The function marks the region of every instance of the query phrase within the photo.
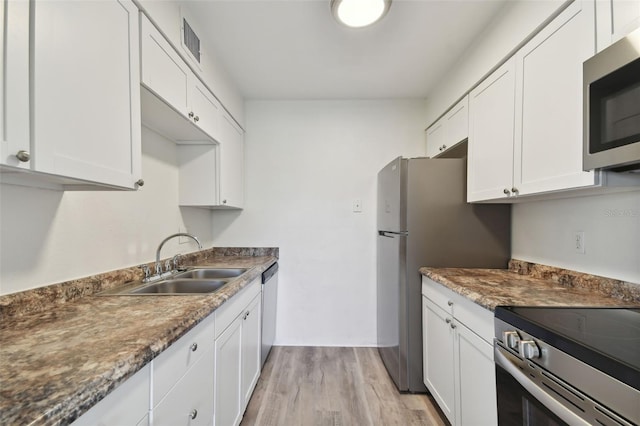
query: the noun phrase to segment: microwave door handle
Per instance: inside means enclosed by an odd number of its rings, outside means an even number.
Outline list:
[[[558,401],[533,382],[529,380],[525,374],[508,359],[502,352],[503,350],[495,343],[494,350],[494,355],[495,363],[504,369],[527,391],[548,409],[565,422],[571,425],[590,426],[590,423],[581,418]]]

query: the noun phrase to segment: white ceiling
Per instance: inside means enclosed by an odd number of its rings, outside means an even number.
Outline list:
[[[204,51],[213,50],[237,84],[244,97],[250,99],[359,99],[382,98],[425,98],[494,16],[507,0],[395,0],[383,20],[369,28],[351,29],[338,25],[332,17],[328,0],[185,0],[189,8],[197,18]]]

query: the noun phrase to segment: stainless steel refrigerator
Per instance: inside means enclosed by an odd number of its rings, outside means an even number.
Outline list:
[[[466,159],[406,159],[398,157],[382,169],[378,175],[377,219],[378,223],[377,252],[377,324],[379,353],[390,375],[400,391],[415,392],[427,392],[422,376],[421,276],[418,269],[423,266],[444,267],[506,268],[510,254],[510,232],[511,210],[509,205],[479,205],[466,203]]]

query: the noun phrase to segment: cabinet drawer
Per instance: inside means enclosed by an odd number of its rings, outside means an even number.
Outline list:
[[[212,424],[214,393],[213,385],[214,367],[214,357],[213,346],[202,352],[205,352],[187,373],[171,390],[153,411],[153,426],[176,426],[187,425],[192,426],[201,425],[206,426]]]
[[[448,313],[453,315],[457,321],[465,325],[471,329],[484,340],[491,344],[494,336],[493,312],[483,307],[424,276],[423,279],[422,294]]]
[[[215,311],[215,338],[218,338],[240,313],[246,308],[256,295],[260,294],[261,288],[260,277],[255,279],[255,280]]]
[[[453,314],[452,308],[455,294],[441,285],[426,277],[423,277],[422,294],[438,306],[449,314]]]
[[[454,316],[457,320],[473,330],[474,334],[475,333],[488,343],[492,345],[494,334],[494,317],[493,312],[459,295],[455,294],[457,300],[454,301]]]
[[[71,424],[74,426],[91,426],[128,425],[145,424],[144,420],[147,416],[149,409],[150,367],[147,365],[124,382],[88,411]]]
[[[214,327],[215,319],[214,315],[210,315],[199,324],[153,360],[153,405],[155,406],[167,393],[171,388],[209,349],[213,348],[215,329]]]

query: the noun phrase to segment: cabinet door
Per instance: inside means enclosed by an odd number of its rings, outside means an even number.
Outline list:
[[[455,396],[454,329],[450,327],[452,317],[427,298],[423,296],[423,328],[424,332],[423,343],[423,356],[424,382],[448,420],[455,425]]]
[[[220,196],[220,203],[221,207],[242,208],[244,204],[244,152],[243,131],[235,122],[231,116],[225,113],[222,120],[222,138],[219,145],[219,158]]]
[[[0,92],[2,96],[0,106],[0,164],[27,169],[31,166],[31,161],[21,162],[16,156],[19,151],[30,152],[29,109],[29,1],[12,1],[2,0],[0,7],[0,16],[4,31],[0,31],[0,52],[3,58],[4,66],[0,68]]]
[[[444,124],[444,120],[440,119],[430,127],[426,130],[426,157],[432,158],[440,153],[444,144],[445,136]]]
[[[640,0],[596,0],[597,46],[598,51],[602,50],[631,32],[640,27]]]
[[[204,354],[175,385],[162,401],[153,409],[153,426],[195,426],[199,425],[206,426],[210,425],[213,417],[213,403],[214,393],[213,384],[214,370],[213,349],[209,348]]]
[[[468,96],[465,96],[462,100],[455,105],[445,116],[445,124],[446,136],[443,151],[468,138]]]
[[[514,120],[515,84],[515,62],[512,57],[470,93],[469,102],[469,124],[467,190],[467,198],[469,202],[493,199],[506,197],[505,192],[510,190],[512,186],[513,166]]]
[[[514,186],[522,195],[594,185],[594,173],[582,171],[582,90],[582,62],[595,53],[594,16],[592,1],[575,1],[516,54],[516,127],[514,162]]]
[[[214,406],[214,426],[231,426],[238,425],[242,416],[241,407],[241,371],[242,317],[237,317],[215,341]]]
[[[243,321],[242,328],[242,381],[241,385],[242,399],[242,412],[246,408],[256,384],[260,375],[261,359],[261,293],[250,303],[242,317]]]
[[[143,14],[140,22],[141,34],[141,82],[174,109],[186,117],[190,111],[189,94],[189,86],[195,77],[190,69],[165,38]]]
[[[220,104],[214,96],[199,79],[194,78],[194,83],[191,87],[191,94],[190,96],[191,108],[194,114],[193,119],[198,126],[216,141],[220,140],[221,134],[220,123],[222,108]]]
[[[469,425],[477,423],[480,418],[484,426],[497,425],[497,411],[495,373],[495,367],[493,359],[493,347],[458,321],[456,325],[457,369],[459,373],[458,388],[458,404],[456,416],[459,425]]]
[[[37,171],[93,182],[129,188],[133,188],[140,176],[141,148],[139,71],[139,39],[138,10],[130,0],[112,0],[96,2],[60,1],[50,2],[31,2],[32,12],[32,122],[34,150],[31,160]]]

